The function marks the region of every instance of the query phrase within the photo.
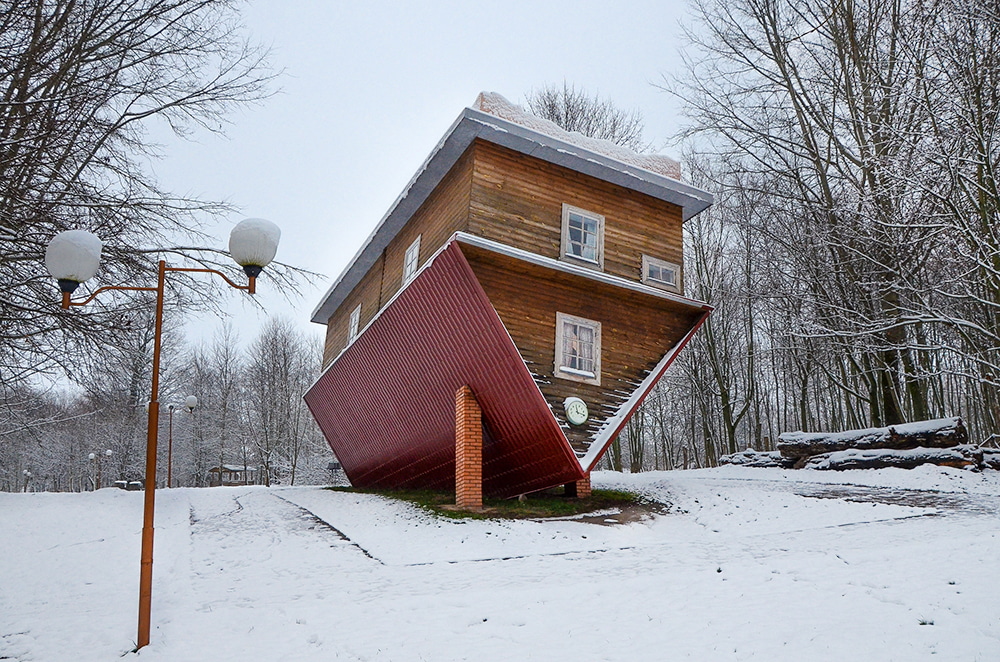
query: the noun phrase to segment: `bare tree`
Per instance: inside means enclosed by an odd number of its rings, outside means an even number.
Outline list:
[[[0,4],[0,277],[5,284],[0,296],[0,382],[11,383],[60,364],[73,345],[86,349],[114,347],[130,331],[120,328],[115,299],[69,313],[51,305],[58,295],[41,265],[46,244],[59,230],[87,228],[104,239],[103,281],[148,283],[157,260],[165,255],[214,264],[215,252],[191,247],[206,243],[199,230],[205,215],[223,212],[225,205],[171,195],[159,187],[144,164],[159,155],[147,132],[151,122],[165,123],[182,137],[197,129],[221,131],[229,110],[266,97],[271,76],[266,63],[267,52],[247,41],[239,20],[239,3],[232,0],[3,0]],[[216,285],[194,278],[176,292],[206,292]]]
[[[188,391],[199,399],[199,405],[192,419],[190,444],[182,461],[186,484],[201,486],[206,483],[208,469],[214,465],[220,467],[227,463],[235,464],[242,456],[238,431],[241,426],[240,414],[243,407],[245,358],[240,351],[239,336],[228,323],[218,331],[210,343],[193,349],[188,356],[184,380],[188,385]]]
[[[246,376],[245,414],[250,432],[249,442],[264,471],[265,484],[279,478],[294,485],[301,457],[308,452],[314,454],[319,445],[320,434],[301,396],[317,376],[316,371],[320,363],[321,350],[318,343],[311,342],[286,320],[274,319],[266,324],[250,348]]]
[[[749,445],[767,449],[779,432],[791,429],[842,429],[959,414],[985,439],[1000,426],[1000,338],[997,334],[997,276],[1000,144],[1000,19],[993,5],[965,0],[891,3],[857,0],[832,4],[810,0],[697,0],[698,23],[690,30],[689,72],[670,87],[687,102],[691,125],[685,135],[697,153],[686,169],[696,185],[716,192],[716,206],[687,224],[685,284],[689,294],[713,303],[717,310],[650,399],[668,401],[676,416],[655,415],[656,436],[692,442],[696,461],[713,464],[720,454]]]
[[[551,84],[530,92],[526,98],[528,109],[534,115],[551,121],[567,131],[574,131],[593,138],[603,139],[639,152],[649,151],[650,146],[642,137],[644,125],[641,113],[637,110],[627,111],[618,108],[610,101],[588,93],[564,82],[561,86]]]

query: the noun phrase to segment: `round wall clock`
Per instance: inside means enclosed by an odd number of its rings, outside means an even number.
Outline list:
[[[586,403],[581,399],[577,397],[567,397],[564,402],[564,407],[569,423],[576,426],[586,423],[589,417],[589,411]]]

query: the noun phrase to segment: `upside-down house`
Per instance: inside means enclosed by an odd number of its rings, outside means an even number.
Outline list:
[[[589,489],[589,473],[663,373],[710,313],[710,306],[683,296],[682,223],[711,205],[712,196],[680,181],[679,164],[663,156],[642,156],[607,142],[586,138],[529,115],[497,94],[483,94],[459,116],[313,313],[312,321],[327,325],[323,372],[305,398],[350,481],[358,487],[456,489],[456,434],[471,434],[456,422],[456,393],[466,392],[481,414],[481,458],[472,477],[487,496],[508,497],[560,485]]]

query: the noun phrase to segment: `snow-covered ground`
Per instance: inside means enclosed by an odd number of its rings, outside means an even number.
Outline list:
[[[223,488],[158,490],[152,642],[136,656],[144,660],[393,660],[866,660],[1000,660],[1000,472],[975,473],[938,467],[837,473],[725,467],[712,470],[631,475],[595,474],[595,485],[632,489],[671,505],[667,512],[641,522],[609,526],[573,521],[451,521],[382,498],[307,488]],[[142,494],[107,489],[87,494],[0,494],[0,661],[115,660],[134,645]]]

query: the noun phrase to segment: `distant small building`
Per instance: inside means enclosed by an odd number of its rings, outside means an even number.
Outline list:
[[[225,464],[220,467],[216,466],[208,470],[208,480],[209,486],[229,486],[252,485],[257,484],[257,469],[253,467]]]

